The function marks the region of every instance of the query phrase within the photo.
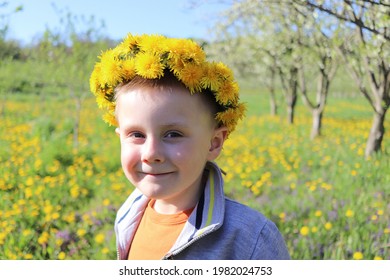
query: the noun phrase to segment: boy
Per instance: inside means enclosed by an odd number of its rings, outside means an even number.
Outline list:
[[[224,64],[207,62],[201,48],[191,40],[173,39],[155,35],[129,36],[114,49],[102,54],[101,61],[96,64],[90,80],[91,90],[96,96],[99,107],[106,111],[105,120],[115,126],[121,142],[121,163],[126,176],[136,189],[118,211],[115,226],[119,259],[290,259],[283,239],[275,225],[261,214],[243,205],[224,197],[222,173],[218,166],[213,162],[221,152],[224,142],[244,113],[244,105],[239,102],[238,87],[230,70]]]

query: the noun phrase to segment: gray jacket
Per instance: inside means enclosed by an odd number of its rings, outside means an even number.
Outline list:
[[[267,219],[260,213],[246,206],[225,197],[223,191],[223,181],[221,171],[215,163],[207,162],[206,169],[209,173],[204,193],[190,216],[176,242],[163,259],[180,259],[189,260],[193,259],[204,260],[229,260],[290,259],[284,240],[274,223]],[[127,259],[130,246],[149,199],[136,189],[128,198],[118,211],[115,223],[115,229],[117,240],[118,259]]]

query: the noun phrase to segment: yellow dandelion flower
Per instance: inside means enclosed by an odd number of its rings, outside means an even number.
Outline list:
[[[62,251],[58,254],[58,259],[60,260],[64,260],[66,257],[66,253]]]
[[[43,232],[38,239],[38,243],[41,245],[43,245],[47,243],[49,239],[49,235],[50,236],[47,232]]]
[[[317,210],[316,212],[315,210],[315,216],[317,217],[321,217],[322,215],[322,211],[321,210]]]
[[[372,215],[371,218],[372,221],[376,221],[378,218],[378,216],[376,215]]]
[[[233,79],[234,76],[232,70],[226,66],[226,65],[221,62],[220,62],[216,64],[216,70],[218,73],[220,77],[224,77],[224,79],[234,80]]]
[[[164,44],[165,38],[164,36],[158,35],[152,35],[148,36],[143,36],[140,41],[138,45],[142,51],[143,51],[159,55],[165,52],[166,50],[166,45]]]
[[[70,194],[72,198],[76,198],[79,197],[80,193],[80,189],[79,186],[75,186],[70,189]]]
[[[123,41],[123,42],[118,45],[118,48],[122,50],[122,51],[126,53],[131,51],[137,47],[141,37],[136,35],[128,34],[124,40]]]
[[[182,70],[181,69],[180,76],[177,78],[183,82],[190,91],[192,93],[199,92],[201,89],[201,79],[204,73],[203,68],[197,65],[193,64],[186,64]]]
[[[22,235],[26,237],[27,236],[33,233],[32,232],[30,229],[26,229],[22,231]]]
[[[95,238],[95,242],[99,244],[102,244],[103,243],[105,238],[104,234],[100,233],[96,235]]]
[[[384,211],[382,210],[378,210],[377,213],[380,217],[381,216],[384,214]]]
[[[385,228],[383,232],[385,233],[383,234],[389,234],[390,232],[390,228]]]
[[[55,220],[59,218],[60,216],[61,215],[57,212],[54,212],[51,216],[52,219]]]
[[[217,102],[223,105],[227,105],[230,103],[234,104],[238,101],[238,97],[239,87],[237,83],[233,81],[225,81],[220,87],[217,92],[216,97]]]
[[[110,205],[110,200],[108,199],[104,199],[103,201],[103,205],[106,206]]]
[[[108,254],[109,253],[109,249],[106,247],[105,246],[102,250],[103,255],[104,254]]]
[[[352,176],[356,176],[357,175],[357,171],[356,170],[352,170],[351,173]]]
[[[308,235],[310,230],[309,231],[309,227],[305,226],[303,226],[300,230],[300,234],[303,236],[307,236]]]
[[[279,218],[283,220],[284,218],[285,220],[286,214],[283,212],[279,214]]]
[[[349,218],[354,216],[354,212],[352,210],[348,209],[345,214],[345,216]]]
[[[153,54],[149,53],[142,53],[138,54],[135,60],[135,65],[136,73],[141,76],[148,79],[154,79],[159,78],[163,76],[164,65],[162,64],[161,59],[157,56]]]
[[[327,222],[327,224],[326,222],[324,226],[326,230],[330,230],[332,228],[332,224],[329,222]]]
[[[206,57],[204,52],[198,44],[191,40],[182,39],[178,39],[173,42],[177,48],[177,53],[176,51],[175,56],[179,56],[183,61],[189,62],[193,62],[197,64],[201,63],[205,60],[205,56]]]
[[[217,63],[209,63],[205,68],[205,74],[201,81],[203,87],[208,88],[209,88],[213,91],[217,91],[220,88],[221,84],[221,77],[218,72],[217,70],[218,68]]]
[[[353,254],[353,259],[356,260],[362,260],[363,259],[363,255],[362,252],[358,251]]]
[[[311,228],[311,232],[314,233],[318,232],[318,227],[314,226]]]
[[[133,78],[136,74],[135,61],[134,59],[130,59],[122,62],[122,75],[125,80],[129,80]]]
[[[82,237],[87,233],[85,229],[78,229],[76,232],[77,236]]]
[[[118,126],[118,122],[117,121],[114,113],[113,112],[109,112],[103,115],[103,120],[110,125],[114,126]]]
[[[90,77],[89,84],[90,82],[90,88],[91,92],[97,95],[98,91],[100,87],[101,66],[101,63],[96,63],[96,64],[92,73]]]
[[[28,254],[24,255],[24,259],[29,260],[33,259],[33,255],[30,253],[26,253]]]
[[[375,260],[383,260],[383,258],[379,256],[375,256],[374,259]]]
[[[114,54],[112,50],[108,50],[102,54],[101,59],[100,81],[100,84],[103,85],[114,86],[121,82],[122,78],[121,75],[122,73],[120,65],[116,59],[115,60]]]

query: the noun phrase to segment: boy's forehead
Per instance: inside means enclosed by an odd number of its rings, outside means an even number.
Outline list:
[[[159,104],[163,104],[168,101],[174,103],[184,103],[185,108],[194,107],[194,106],[199,109],[203,108],[207,111],[212,112],[211,107],[211,101],[202,93],[191,94],[187,88],[179,86],[159,86],[155,87],[149,86],[135,86],[137,87],[123,88],[117,91],[117,105],[120,104],[121,95],[122,96],[134,95],[134,97],[139,98],[152,102],[157,105]]]
[[[214,116],[204,97],[200,94],[191,94],[187,89],[177,88],[164,89],[158,88],[135,88],[130,90],[124,91],[118,96],[116,109],[118,118],[120,118],[121,112],[128,116],[137,116],[137,114],[141,114],[145,117],[149,115],[159,115],[163,118],[167,117],[171,117],[170,120],[161,120],[162,123],[167,122],[165,125],[182,124],[179,116],[188,117],[192,117],[196,119],[201,119],[204,115],[214,123]]]

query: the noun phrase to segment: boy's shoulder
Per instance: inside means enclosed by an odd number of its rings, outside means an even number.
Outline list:
[[[225,212],[224,223],[228,223],[232,226],[240,228],[241,230],[245,228],[249,228],[252,230],[257,229],[261,231],[263,227],[272,222],[268,219],[260,212],[254,209],[235,200],[229,198],[225,198]]]

